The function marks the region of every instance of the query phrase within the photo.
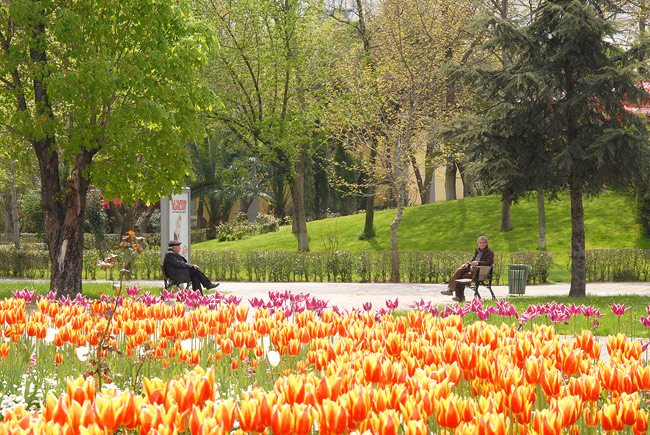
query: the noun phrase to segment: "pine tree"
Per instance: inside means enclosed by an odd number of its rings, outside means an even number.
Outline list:
[[[487,110],[487,115],[457,136],[468,142],[473,141],[472,152],[475,169],[494,186],[515,197],[527,190],[568,188],[571,200],[572,234],[572,276],[569,296],[584,296],[586,292],[585,236],[582,196],[600,192],[605,186],[624,185],[639,179],[647,170],[650,154],[646,119],[625,111],[623,102],[646,101],[649,96],[638,84],[643,79],[633,55],[645,50],[624,50],[613,45],[614,26],[602,17],[594,3],[582,0],[544,0],[535,12],[530,25],[518,29],[509,22],[493,19],[485,23],[490,36],[485,46],[493,51],[508,50],[512,62],[504,68],[464,71],[464,75],[477,81],[484,92],[498,102]]]

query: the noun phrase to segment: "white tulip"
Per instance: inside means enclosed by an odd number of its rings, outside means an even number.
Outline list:
[[[89,348],[85,346],[81,346],[77,347],[76,352],[77,357],[81,362],[85,362],[88,358],[89,354]]]
[[[280,356],[279,352],[275,351],[270,351],[267,353],[267,357],[269,362],[272,367],[277,367],[280,362]]]

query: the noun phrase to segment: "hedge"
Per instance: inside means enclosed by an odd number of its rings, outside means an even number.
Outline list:
[[[261,281],[388,282],[390,278],[390,253],[383,251],[364,251],[358,252],[336,251],[312,252],[303,253],[294,251],[193,251],[192,262],[198,264],[213,280],[234,281]],[[460,252],[409,251],[400,253],[400,273],[403,282],[420,283],[447,283],[458,266],[468,260],[468,253]],[[46,249],[23,249],[18,251],[6,247],[0,249],[0,277],[48,278],[50,271],[49,258]],[[511,263],[524,263],[532,265],[528,276],[530,284],[546,282],[552,262],[552,252],[520,252],[508,254],[496,254],[493,284],[498,285],[507,283],[507,265]],[[159,250],[150,249],[143,252],[130,267],[131,273],[130,279],[137,280],[162,279],[160,268],[161,259]],[[112,269],[103,270],[95,264],[100,259],[100,253],[93,249],[84,249],[83,279],[118,279],[117,273]]]

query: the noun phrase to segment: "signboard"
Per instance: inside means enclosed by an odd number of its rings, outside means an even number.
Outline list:
[[[168,244],[169,240],[178,240],[182,243],[180,252],[190,263],[191,232],[190,234],[191,216],[191,201],[189,188],[183,188],[183,193],[172,195],[171,198],[161,198],[161,261],[168,249]]]

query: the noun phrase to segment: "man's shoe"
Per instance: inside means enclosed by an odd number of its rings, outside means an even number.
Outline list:
[[[447,296],[452,296],[454,293],[450,290],[445,290],[440,292],[442,293],[440,294]]]
[[[211,282],[209,286],[208,286],[205,288],[209,290],[217,287],[221,284],[219,283],[217,283]]]
[[[464,296],[463,298],[460,298],[456,296],[452,298],[453,301],[460,302],[464,302],[465,300]]]

